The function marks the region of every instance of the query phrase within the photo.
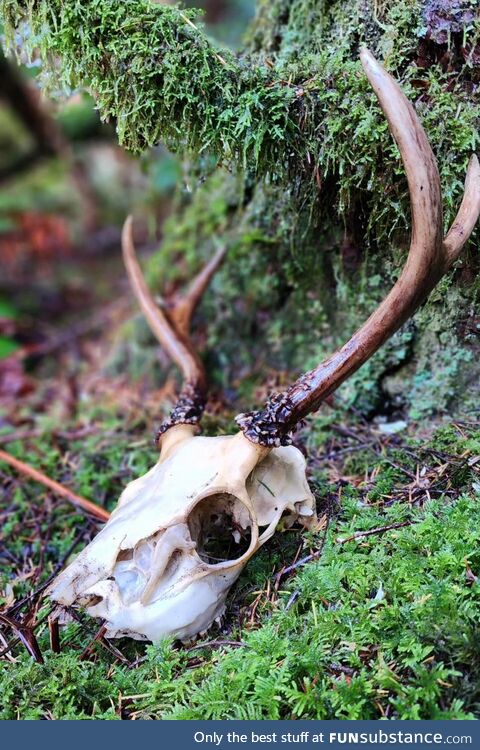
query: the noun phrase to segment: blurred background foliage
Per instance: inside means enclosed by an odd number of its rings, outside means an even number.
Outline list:
[[[122,269],[119,259],[120,228],[127,213],[135,212],[143,218],[141,236],[151,250],[159,239],[163,219],[170,213],[175,195],[187,191],[181,159],[160,146],[150,149],[137,160],[118,147],[113,125],[101,124],[93,99],[85,92],[75,92],[66,99],[61,95],[55,100],[45,97],[36,84],[42,60],[20,65],[0,50],[0,263],[2,267],[0,282],[0,359],[5,359],[25,346],[36,346],[47,334],[41,327],[53,323],[67,323],[85,310],[87,299],[93,304],[98,293],[102,302],[115,297],[115,290],[101,280],[111,274],[121,284]],[[195,5],[203,10],[208,31],[223,44],[238,45],[254,9],[254,2],[247,0],[209,0]],[[0,395],[3,383],[5,397],[19,395],[23,388],[23,377],[19,374],[17,384],[12,376],[12,365],[5,362],[0,371]],[[72,296],[73,287],[82,299],[82,310]],[[38,361],[27,359],[26,367],[39,365]],[[40,323],[36,331],[33,321]]]

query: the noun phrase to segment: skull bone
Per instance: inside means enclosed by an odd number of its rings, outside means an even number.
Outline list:
[[[282,516],[287,525],[299,520],[308,526],[314,516],[314,501],[305,476],[305,458],[294,446],[269,450],[252,443],[243,435],[212,437],[195,436],[192,425],[176,425],[162,436],[160,461],[145,475],[131,482],[122,493],[117,507],[99,534],[53,582],[48,592],[52,600],[68,606],[75,602],[85,606],[91,616],[104,618],[108,637],[127,637],[156,641],[168,635],[187,639],[207,629],[224,611],[228,591],[250,558],[273,534]],[[223,543],[219,558],[214,556],[223,535]],[[230,545],[225,556],[225,542]]]

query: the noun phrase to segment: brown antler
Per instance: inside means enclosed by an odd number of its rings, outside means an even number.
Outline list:
[[[160,428],[158,437],[174,424],[199,424],[203,412],[207,396],[207,380],[204,366],[193,345],[190,336],[191,321],[193,314],[213,276],[223,260],[226,251],[224,247],[220,248],[192,282],[187,294],[169,311],[161,309],[156,303],[144,279],[136,254],[133,240],[132,217],[128,217],[123,228],[122,239],[123,257],[133,291],[152,332],[170,357],[181,370],[184,380],[181,391],[170,417]]]
[[[246,436],[253,442],[268,446],[289,443],[289,434],[304,417],[317,410],[326,397],[373,355],[382,344],[415,312],[458,256],[474,227],[480,212],[480,167],[476,156],[471,157],[467,173],[464,197],[456,218],[447,236],[443,240],[441,186],[436,160],[414,109],[394,79],[390,76],[367,50],[362,50],[361,57],[363,68],[385,115],[402,157],[409,187],[412,216],[412,233],[409,254],[401,275],[389,294],[367,321],[344,346],[313,370],[303,375],[286,392],[272,396],[263,411],[238,415],[237,421]]]

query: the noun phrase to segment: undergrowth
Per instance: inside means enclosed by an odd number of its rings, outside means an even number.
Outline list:
[[[79,612],[61,627],[61,653],[51,652],[46,621],[48,601],[33,610],[38,625],[34,628],[44,663],[36,664],[21,643],[14,643],[11,662],[3,660],[0,676],[0,719],[110,719],[331,718],[474,718],[479,709],[478,670],[480,657],[478,647],[480,488],[477,463],[480,450],[480,433],[477,422],[441,426],[428,442],[405,438],[388,438],[379,453],[370,446],[371,428],[354,421],[349,424],[356,440],[332,440],[332,423],[318,430],[309,450],[312,486],[317,490],[318,529],[300,537],[297,531],[278,536],[250,562],[230,597],[224,624],[202,641],[184,645],[167,640],[154,646],[127,641],[92,642],[99,626]],[[1,466],[6,489],[1,508],[10,512],[1,532],[8,565],[2,565],[3,612],[15,607],[48,577],[76,543],[76,552],[94,532],[93,524],[35,486],[18,481]],[[141,421],[125,425],[125,432],[100,409],[105,424],[102,433],[70,438],[56,434],[32,440],[28,451],[19,442],[8,446],[12,452],[101,503],[110,505],[126,481],[144,471],[153,458],[150,446],[137,437],[145,432]],[[282,577],[282,570],[301,555],[314,555],[311,561]],[[3,626],[4,637],[14,641],[14,633]],[[408,472],[415,480],[408,486]]]

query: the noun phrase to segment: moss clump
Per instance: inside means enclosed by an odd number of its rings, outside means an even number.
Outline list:
[[[289,119],[289,102],[293,95],[290,89],[274,81],[268,68],[253,68],[238,60],[228,51],[217,52],[215,47],[193,23],[199,12],[154,4],[148,0],[129,0],[120,3],[101,0],[68,3],[56,2],[23,3],[6,0],[2,9],[10,34],[17,25],[25,31],[24,46],[31,51],[38,47],[43,61],[45,83],[51,89],[57,84],[71,88],[82,87],[92,90],[103,119],[116,119],[120,142],[132,151],[140,151],[162,140],[173,149],[186,149],[197,155],[207,151],[216,156],[248,163],[272,160],[294,124]]]
[[[10,37],[19,28],[24,48],[40,50],[46,84],[90,88],[105,119],[116,119],[120,142],[136,152],[163,139],[171,148],[235,163],[246,170],[293,186],[315,204],[318,180],[329,193],[328,206],[344,211],[361,197],[372,233],[376,239],[408,224],[408,206],[401,166],[386,125],[358,63],[358,46],[367,43],[401,82],[408,96],[418,102],[418,109],[439,159],[446,195],[446,213],[450,218],[459,198],[465,163],[478,142],[479,109],[472,106],[472,84],[478,79],[480,67],[474,54],[467,59],[455,58],[453,68],[445,72],[439,63],[418,68],[419,43],[428,34],[423,3],[416,0],[382,3],[379,10],[368,10],[361,0],[345,5],[343,1],[305,0],[261,3],[249,37],[249,45],[239,57],[220,49],[193,23],[197,12],[156,4],[148,0],[70,2],[3,0],[0,5]],[[462,49],[471,49],[478,37],[478,20],[469,18],[462,29]]]

